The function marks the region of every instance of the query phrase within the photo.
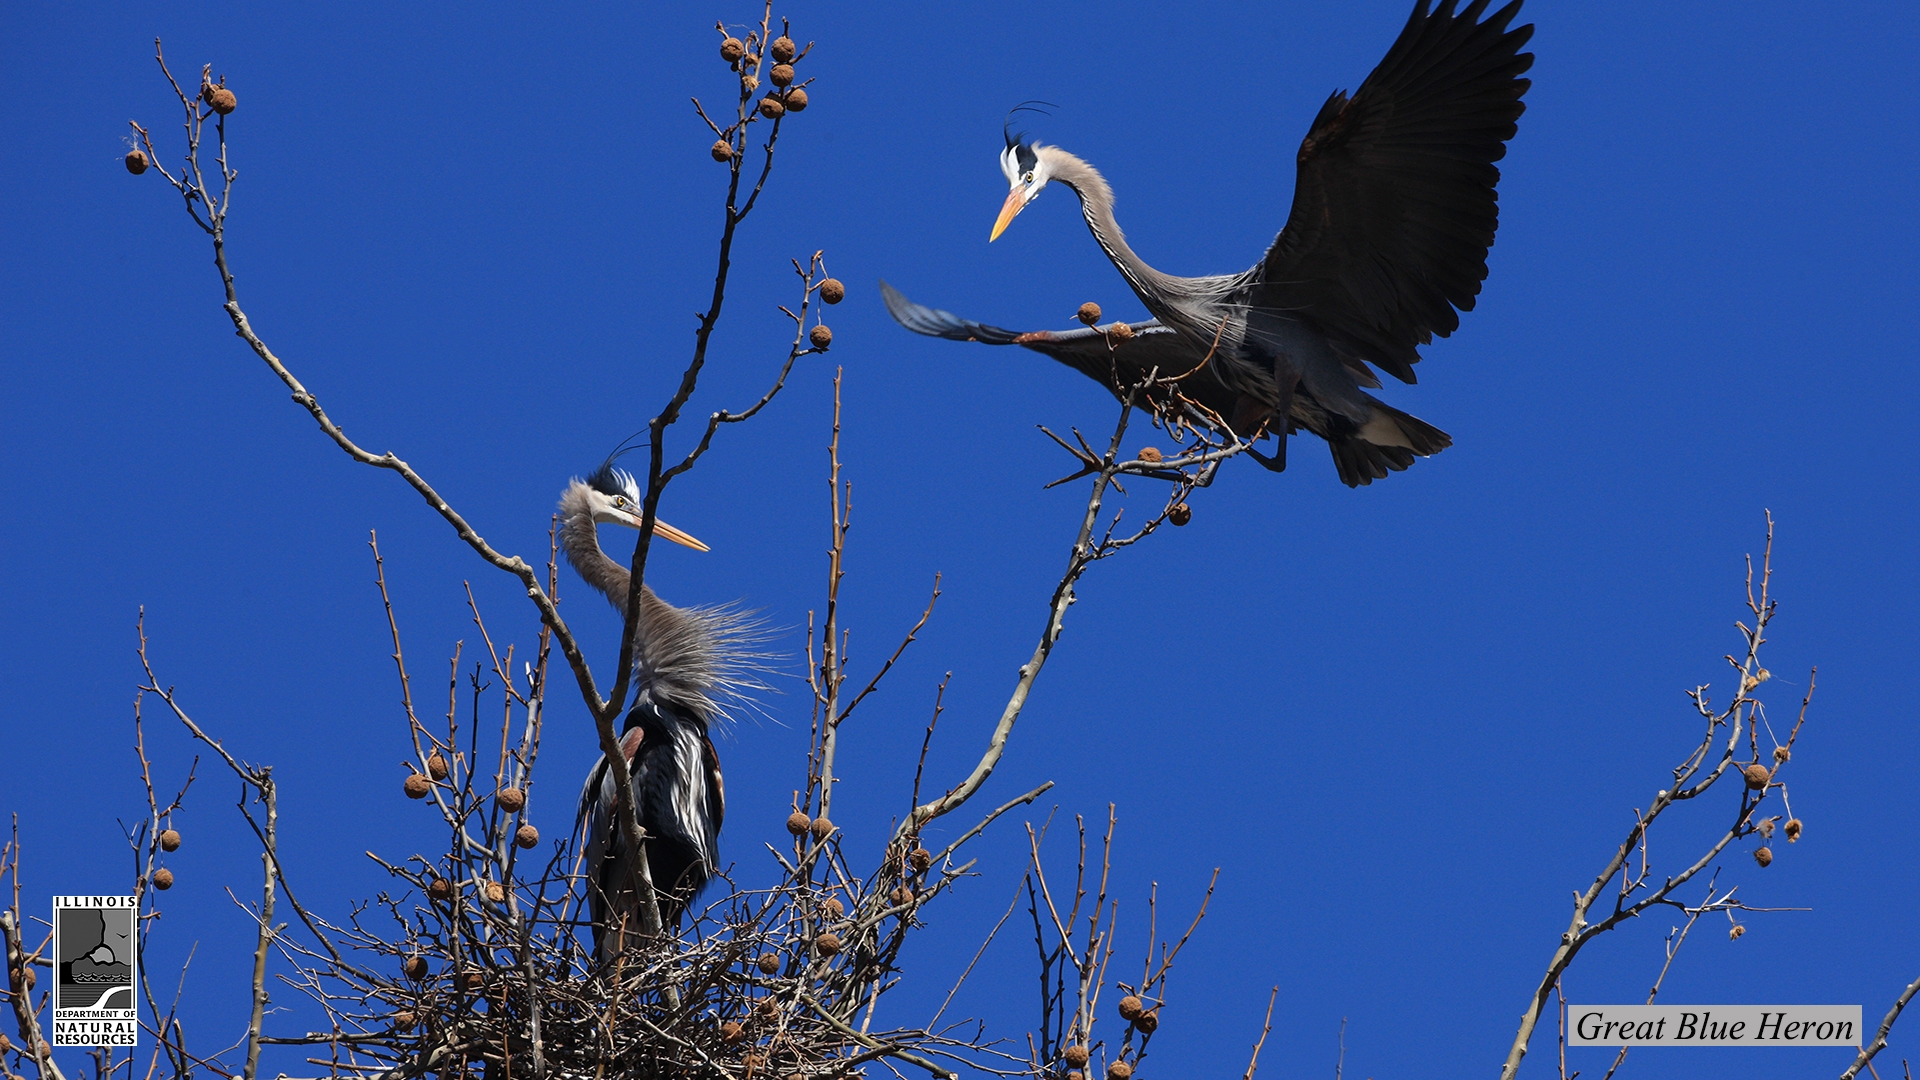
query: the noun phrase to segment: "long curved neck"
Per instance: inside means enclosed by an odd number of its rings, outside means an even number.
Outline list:
[[[1174,313],[1164,310],[1161,298],[1176,293],[1175,285],[1183,279],[1162,273],[1149,265],[1131,249],[1113,213],[1114,193],[1107,181],[1091,164],[1055,146],[1038,146],[1034,152],[1047,163],[1051,179],[1068,185],[1078,196],[1084,217],[1094,237],[1148,309],[1164,320]]]

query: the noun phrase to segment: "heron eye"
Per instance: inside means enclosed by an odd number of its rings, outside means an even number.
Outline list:
[[[1034,173],[1030,171],[1025,174],[1023,181],[1024,183],[1031,184],[1034,180]]]
[[[613,500],[614,508],[624,508],[626,505],[626,500],[621,496],[616,496]]]

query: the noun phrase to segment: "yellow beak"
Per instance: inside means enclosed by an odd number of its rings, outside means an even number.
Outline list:
[[[1025,206],[1024,190],[1017,185],[1009,194],[995,223],[989,238],[990,243],[997,239]]]
[[[662,521],[655,519],[654,535],[701,552],[710,552],[709,546],[693,536]]]

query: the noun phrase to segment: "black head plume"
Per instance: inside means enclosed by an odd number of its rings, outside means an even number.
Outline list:
[[[1011,130],[1011,125],[1014,115],[1021,112],[1029,112],[1050,116],[1048,109],[1059,107],[1051,103],[1035,100],[1029,100],[1016,105],[1010,110],[1003,124],[1003,132],[1008,150],[1023,148],[1027,145],[1026,133],[1014,134]]]

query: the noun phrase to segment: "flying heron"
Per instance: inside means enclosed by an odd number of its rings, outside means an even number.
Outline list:
[[[756,621],[732,608],[678,608],[664,601],[643,583],[636,631],[635,700],[625,717],[618,744],[631,770],[633,803],[643,830],[651,880],[659,894],[662,924],[672,927],[717,868],[717,842],[724,812],[723,782],[710,728],[728,716],[718,700],[761,686],[751,675],[756,655],[747,650],[756,635]],[[603,753],[589,773],[581,791],[578,814],[586,823],[585,871],[596,955],[607,959],[632,941],[639,928],[630,849],[615,817],[617,794],[610,762]],[[641,529],[641,498],[633,476],[606,463],[586,480],[572,480],[560,497],[561,545],[574,569],[624,614],[630,580],[629,570],[600,549],[596,526],[603,522]],[[654,534],[703,552],[707,546],[684,532],[656,520]]]
[[[1155,366],[1163,377],[1201,368],[1181,384],[1181,393],[1212,414],[1211,424],[1247,438],[1276,435],[1278,450],[1254,456],[1275,472],[1285,468],[1286,436],[1301,428],[1328,440],[1343,482],[1357,487],[1452,444],[1447,434],[1363,392],[1381,385],[1372,367],[1412,384],[1419,346],[1451,334],[1480,291],[1498,222],[1495,166],[1516,131],[1533,56],[1519,51],[1532,36],[1531,24],[1508,29],[1522,2],[1514,0],[1482,21],[1490,0],[1474,0],[1456,13],[1454,0],[1418,0],[1399,38],[1353,95],[1337,90],[1324,103],[1299,148],[1293,204],[1285,226],[1258,263],[1241,273],[1195,277],[1167,275],[1146,264],[1129,246],[1113,214],[1114,192],[1096,168],[1065,150],[1007,132],[1001,164],[1011,189],[989,236],[992,241],[1053,181],[1074,190],[1091,233],[1154,318],[1128,341],[1093,329],[1017,334],[916,305],[888,289],[888,307],[907,328],[934,336],[1028,345],[1082,370],[1117,392]]]

